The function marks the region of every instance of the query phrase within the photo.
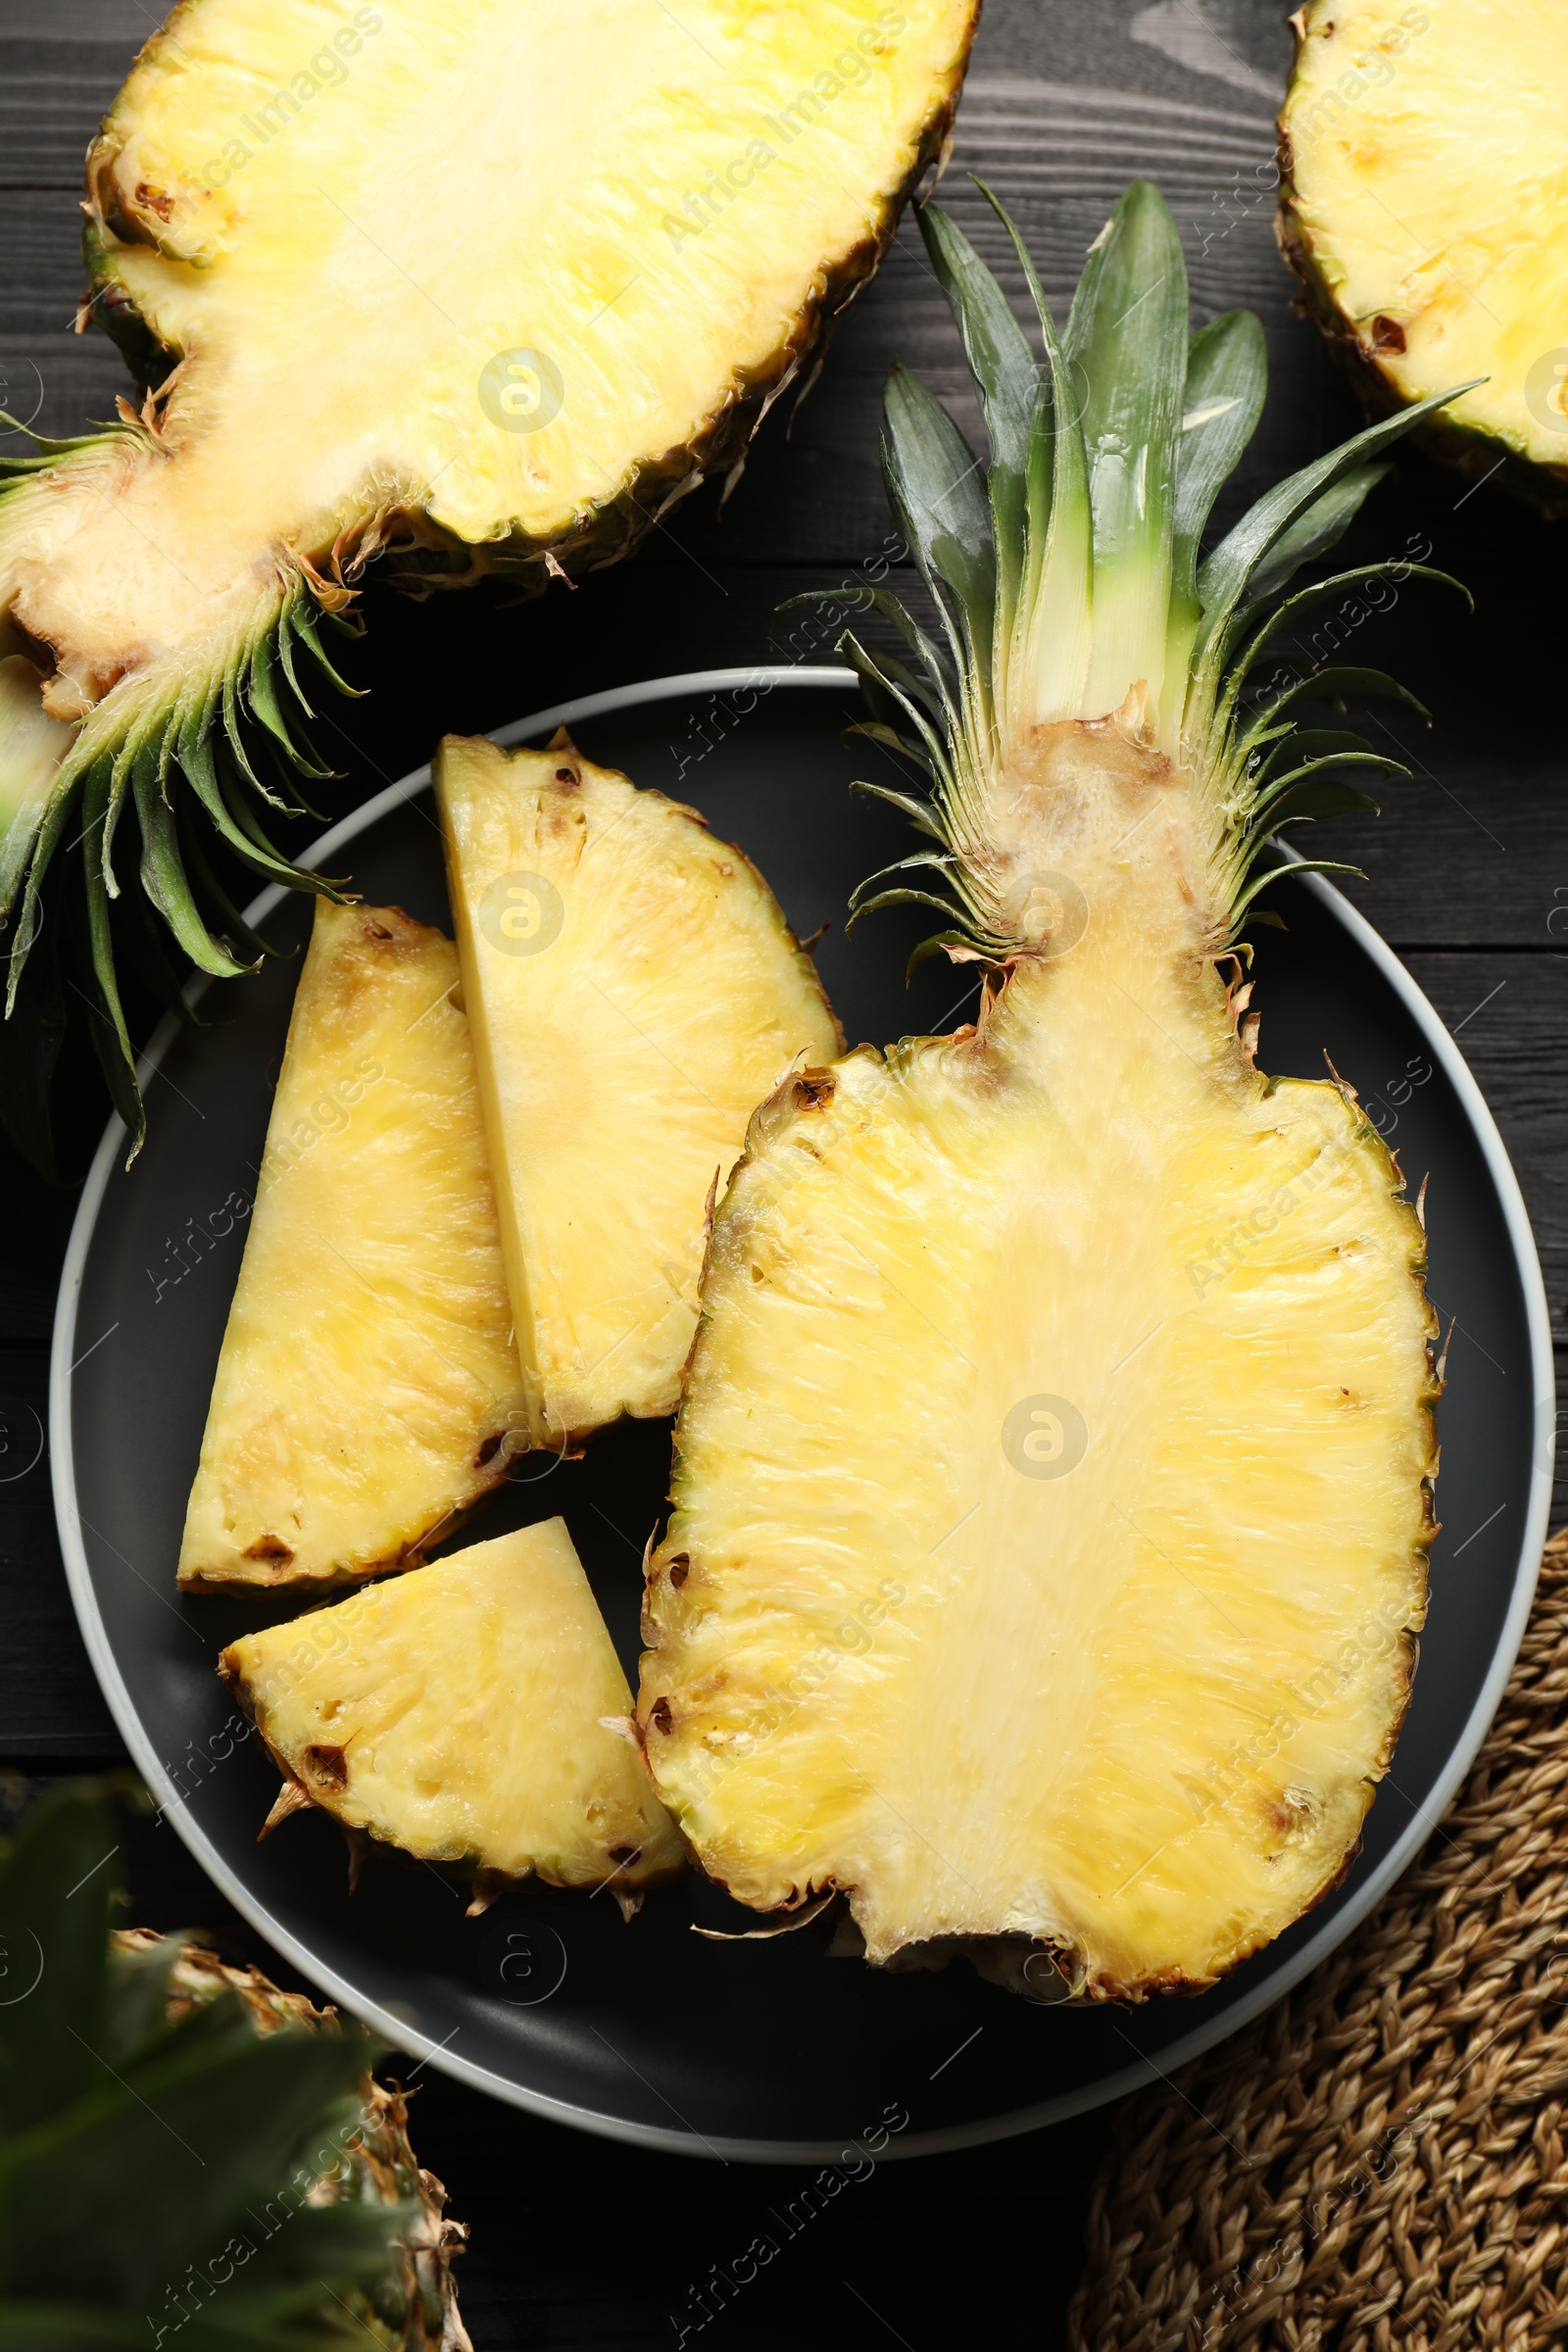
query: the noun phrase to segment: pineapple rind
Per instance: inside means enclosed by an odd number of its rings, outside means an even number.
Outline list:
[[[505,754],[485,739],[447,738],[435,763],[451,888],[534,1444],[563,1449],[622,1413],[653,1417],[672,1412],[696,1325],[696,1287],[706,1239],[705,1200],[739,1156],[751,1111],[795,1058],[824,1059],[844,1044],[813,968],[761,877],[740,852],[712,837],[697,813],[582,758],[563,734],[549,751]]]
[[[304,1619],[246,1636],[223,1651],[220,1665],[288,1779],[348,1829],[493,1886],[536,1876],[558,1885],[639,1888],[681,1869],[684,1846],[653,1791],[634,1745],[606,1721],[629,1717],[631,1694],[564,1522],[560,1518],[492,1541],[357,1593]]]
[[[1450,0],[1431,9],[1396,0],[1309,0],[1294,20],[1298,51],[1280,120],[1279,241],[1312,314],[1372,411],[1385,414],[1450,384],[1483,377],[1417,429],[1430,454],[1556,509],[1568,501],[1568,422],[1549,365],[1532,402],[1530,369],[1550,360],[1551,335],[1539,322],[1562,316],[1565,299],[1557,238],[1536,233],[1567,201],[1552,96],[1568,71],[1568,29],[1550,4],[1499,12],[1492,0]]]
[[[524,1413],[466,1019],[455,1000],[459,969],[454,944],[396,909],[318,905],[297,996],[181,1546],[178,1582],[188,1590],[336,1586],[414,1558],[506,1475]]]

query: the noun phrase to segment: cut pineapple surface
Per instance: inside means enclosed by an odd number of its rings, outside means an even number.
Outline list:
[[[694,1328],[708,1199],[738,1157],[751,1112],[796,1057],[819,1060],[843,1045],[813,969],[761,878],[740,852],[711,837],[696,813],[583,759],[563,735],[549,751],[505,754],[484,739],[446,739],[436,760],[436,782],[533,1443],[560,1448],[620,1414],[656,1415],[673,1411]]]
[[[1568,196],[1562,154],[1562,92],[1568,84],[1568,17],[1556,0],[1444,0],[1428,8],[1397,0],[1314,0],[1298,14],[1297,60],[1282,116],[1281,238],[1322,322],[1384,402],[1415,400],[1460,382],[1469,386],[1446,412],[1441,444],[1494,469],[1505,454],[1549,470],[1558,498],[1568,473],[1568,256],[1560,230]]]
[[[658,1783],[712,1875],[763,1910],[845,1887],[872,1959],[953,1936],[1043,1938],[1100,1992],[1205,1983],[1289,1923],[1335,1878],[1354,1841],[1404,1705],[1424,1595],[1423,1477],[1433,1467],[1422,1237],[1370,1127],[1333,1087],[1262,1081],[1243,1065],[1213,971],[1161,969],[1121,923],[1064,961],[1012,982],[983,1035],[922,1041],[791,1080],[761,1113],[715,1229],[679,1443],[674,1517],[652,1570],[644,1725]]]
[[[923,895],[950,922],[932,944],[991,967],[977,1025],[791,1075],[759,1113],[713,1228],[678,1431],[673,1518],[650,1567],[639,1722],[656,1782],[709,1873],[764,1912],[842,1889],[874,1963],[964,1951],[1023,1988],[1127,1998],[1209,1984],[1309,1908],[1345,1870],[1404,1714],[1426,1596],[1437,1377],[1422,1228],[1387,1149],[1342,1086],[1265,1078],[1237,932],[1257,888],[1247,872],[1280,825],[1369,804],[1332,771],[1390,764],[1351,733],[1295,724],[1302,702],[1399,690],[1368,669],[1304,678],[1267,648],[1290,575],[1343,533],[1402,421],[1377,427],[1272,491],[1199,565],[1199,536],[1262,407],[1264,359],[1257,321],[1235,313],[1189,338],[1182,246],[1158,192],[1136,182],[1092,250],[1063,339],[1039,296],[1045,368],[966,239],[934,206],[921,222],[979,383],[992,452],[989,483],[935,397],[896,370],[887,400],[890,495],[942,614],[944,651],[885,599],[912,656],[907,667],[846,642],[872,694],[877,741],[916,747],[929,790],[901,804],[936,844],[862,888],[859,905]]]
[[[88,156],[86,318],[118,334],[152,394],[113,429],[0,465],[0,601],[38,661],[28,697],[78,733],[42,739],[26,714],[0,739],[1,881],[41,875],[55,850],[87,830],[94,987],[118,1020],[109,931],[111,807],[130,798],[156,876],[148,895],[202,968],[231,974],[220,908],[176,838],[171,809],[274,878],[291,872],[266,845],[268,762],[292,742],[301,767],[317,614],[345,605],[363,564],[389,546],[411,585],[456,584],[509,564],[532,582],[622,555],[679,492],[737,463],[767,405],[803,370],[830,317],[875,270],[908,187],[943,148],[967,56],[977,0],[185,0],[143,49]],[[124,1115],[138,1118],[122,1022]]]
[[[294,1006],[238,1283],[225,1333],[179,1557],[179,1581],[187,1590],[341,1584],[412,1558],[506,1473],[523,1408],[467,1023],[457,1000],[458,964],[454,943],[395,909],[318,905]]]
[[[558,1518],[469,1548],[287,1624],[244,1637],[224,1650],[220,1669],[247,1707],[293,1788],[351,1828],[429,1862],[457,1866],[485,1886],[536,1875],[560,1885],[637,1888],[681,1867],[682,1841],[654,1796],[634,1746],[603,1718],[626,1718],[631,1692],[563,1520]]]

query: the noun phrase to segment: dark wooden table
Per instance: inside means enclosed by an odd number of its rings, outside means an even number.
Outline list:
[[[1382,822],[1320,832],[1368,870],[1349,892],[1404,958],[1462,1043],[1514,1156],[1542,1248],[1555,1329],[1568,1302],[1568,1092],[1562,1080],[1568,994],[1568,815],[1560,710],[1563,529],[1408,458],[1359,531],[1367,553],[1429,552],[1475,589],[1477,617],[1409,587],[1360,642],[1423,695],[1438,716],[1431,735],[1406,736],[1415,777],[1388,792]],[[896,355],[918,366],[971,427],[955,335],[907,222],[878,281],[842,323],[821,383],[789,429],[775,413],[722,519],[711,488],[684,505],[636,562],[519,611],[488,591],[414,609],[373,583],[358,676],[373,693],[331,712],[344,808],[425,758],[441,730],[484,730],[557,699],[663,672],[767,658],[768,615],[783,594],[845,580],[891,541],[874,454],[881,380]],[[1238,490],[1248,493],[1348,431],[1356,420],[1310,329],[1296,319],[1272,236],[1272,115],[1290,53],[1282,7],[1264,0],[988,0],[944,198],[996,257],[967,171],[996,185],[1022,223],[1059,303],[1118,190],[1135,171],[1158,180],[1183,226],[1198,315],[1248,303],[1265,318],[1275,390]],[[790,2175],[647,2154],[562,2132],[431,2074],[417,2103],[417,2145],[473,2228],[463,2301],[478,2349],[674,2345],[672,2314],[799,2186]],[[968,2155],[882,2167],[823,2214],[705,2335],[753,2352],[796,2343],[989,2343],[1021,2321],[1034,2342],[1060,2343],[1089,2180],[1107,2132],[1102,2116]],[[124,376],[105,338],[74,336],[81,150],[156,16],[139,0],[0,0],[0,163],[9,238],[0,283],[0,405],[50,433],[109,415]],[[49,1192],[8,1158],[0,1162],[0,1766],[42,1780],[121,1753],[75,1631],[56,1544],[41,1426],[47,1339],[73,1196]],[[162,1927],[201,1924],[270,1965],[166,1829],[126,1822],[125,1856],[137,1919]],[[82,1141],[102,1112],[85,1097],[73,1111]]]

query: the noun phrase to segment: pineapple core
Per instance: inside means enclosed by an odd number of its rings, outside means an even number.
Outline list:
[[[506,754],[484,739],[446,739],[435,767],[468,1014],[472,1026],[532,1442],[560,1449],[618,1415],[672,1412],[695,1328],[708,1199],[738,1158],[751,1113],[795,1058],[823,1059],[843,1045],[813,969],[761,878],[740,852],[712,839],[696,813],[583,759],[563,735],[549,751]]]
[[[397,910],[318,903],[298,988],[236,1291],[223,1341],[177,1568],[185,1589],[327,1586],[353,1581],[414,1556],[506,1473],[524,1412],[467,1025],[456,998],[459,965],[453,943]]]
[[[627,1717],[631,1701],[626,1680],[563,1520],[557,1517],[375,1586],[302,1619],[246,1636],[223,1651],[220,1671],[245,1704],[290,1784],[348,1827],[429,1862],[454,1865],[488,1883],[539,1876],[558,1885],[635,1888],[681,1867],[681,1839],[653,1794],[635,1747],[602,1719]]]
[[[715,1225],[678,1441],[674,1518],[651,1567],[641,1720],[657,1784],[711,1875],[762,1910],[842,1887],[874,1961],[909,1946],[1029,1938],[1091,1996],[1205,1984],[1295,1919],[1342,1871],[1398,1731],[1423,1609],[1433,1439],[1423,1234],[1379,1137],[1338,1087],[1266,1079],[1253,1067],[1208,944],[1203,863],[1189,780],[1143,737],[1134,704],[1119,720],[1038,727],[994,789],[992,838],[1012,871],[1022,959],[978,1027],[793,1075],[759,1112]]]

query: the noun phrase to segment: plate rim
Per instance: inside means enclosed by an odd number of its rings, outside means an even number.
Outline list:
[[[1551,1507],[1555,1373],[1548,1305],[1532,1227],[1512,1163],[1481,1089],[1455,1041],[1411,974],[1370,922],[1321,874],[1298,877],[1347,930],[1391,986],[1453,1088],[1498,1197],[1525,1303],[1538,1420],[1528,1501],[1506,1616],[1487,1675],[1430,1794],[1351,1898],[1240,2001],[1163,2048],[1087,2085],[982,2121],[908,2134],[883,2153],[900,2159],[963,2150],[1021,2135],[1116,2101],[1227,2039],[1293,1988],[1356,1928],[1404,1870],[1445,1813],[1491,1726],[1516,1658],[1533,1602]],[[50,1346],[48,1408],[53,1508],[74,1609],[99,1687],[134,1764],[194,1858],[241,1917],[320,1990],[390,2042],[467,2085],[525,2111],[615,2141],[665,2153],[770,2164],[831,2164],[845,2153],[838,2142],[721,2136],[634,2122],[533,2089],[427,2039],[393,2011],[360,1992],[270,1913],[227,1864],[189,1813],[142,1725],[99,1611],[76,1504],[71,1402],[77,1312],[87,1257],[124,1129],[112,1115],[83,1185],[63,1266]],[[710,693],[858,690],[858,674],[847,666],[798,663],[720,667],[666,675],[570,699],[491,731],[489,739],[508,749],[549,729],[645,704]],[[428,761],[367,800],[304,850],[303,858],[317,865],[432,784]],[[182,1027],[172,1013],[159,1024],[137,1063],[138,1084],[148,1083]],[[294,893],[274,883],[258,894],[244,911],[254,927]],[[195,1004],[212,982],[197,974],[183,992]],[[1287,847],[1284,863],[1301,862]]]

